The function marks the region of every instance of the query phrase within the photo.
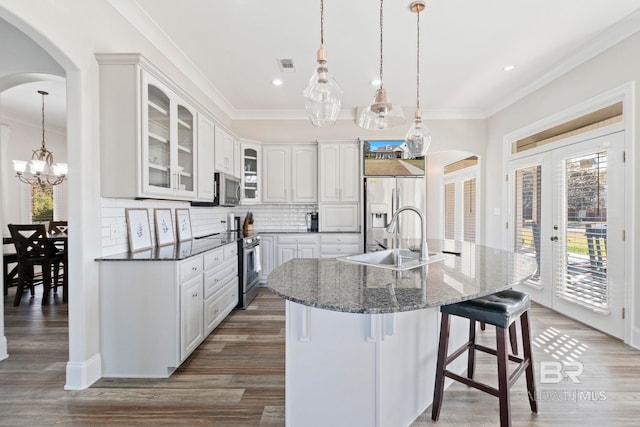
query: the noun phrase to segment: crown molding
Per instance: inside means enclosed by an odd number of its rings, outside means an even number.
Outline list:
[[[637,10],[619,22],[603,31],[566,58],[549,71],[522,88],[511,95],[502,99],[486,110],[485,117],[489,117],[538,90],[561,76],[583,64],[603,52],[619,43],[625,39],[640,31],[640,10]]]

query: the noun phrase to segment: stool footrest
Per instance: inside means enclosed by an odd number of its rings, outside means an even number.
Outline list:
[[[493,387],[487,385],[459,375],[452,372],[448,370],[444,370],[444,376],[445,376],[462,383],[466,385],[477,389],[497,397],[499,397],[499,390]]]

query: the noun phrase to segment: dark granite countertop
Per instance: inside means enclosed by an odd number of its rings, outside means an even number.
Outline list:
[[[362,313],[386,313],[407,311],[449,304],[490,294],[523,282],[536,271],[535,258],[511,252],[468,243],[457,242],[450,246],[441,241],[429,241],[429,250],[436,253],[446,249],[461,255],[447,254],[443,260],[409,270],[399,271],[350,263],[335,259],[293,259],[273,270],[269,276],[267,284],[275,293],[288,300],[308,306],[341,312]]]
[[[170,245],[159,247],[154,247],[150,249],[137,252],[127,252],[96,258],[96,261],[176,261],[181,260],[236,242],[239,238],[236,233],[221,233],[213,235],[200,237]]]
[[[320,232],[313,232],[302,230],[304,231],[288,230],[256,230],[255,233],[258,234],[313,234],[317,235],[324,234],[360,234],[359,232],[349,231],[342,231]]]

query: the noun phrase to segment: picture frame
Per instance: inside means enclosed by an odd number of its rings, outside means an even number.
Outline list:
[[[169,245],[175,243],[175,236],[173,223],[171,213],[171,209],[161,208],[154,209],[156,236],[157,247]]]
[[[130,252],[136,252],[152,248],[151,234],[149,221],[148,210],[143,208],[126,208],[125,213],[127,225]]]
[[[177,238],[179,242],[192,239],[192,231],[190,217],[190,213],[189,209],[176,209],[176,220]]]

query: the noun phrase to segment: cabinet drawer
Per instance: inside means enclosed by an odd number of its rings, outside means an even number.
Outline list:
[[[204,254],[204,269],[209,270],[218,266],[224,261],[224,248],[218,248]]]
[[[204,294],[204,298],[207,298],[218,290],[219,290],[230,277],[237,276],[237,264],[234,258],[231,260],[227,261],[219,268],[205,272]]]
[[[360,253],[360,244],[346,244],[344,245],[322,245],[320,250],[321,255],[331,254],[335,254],[335,256],[344,256],[349,255],[356,254]]]
[[[230,259],[233,258],[237,258],[238,251],[238,247],[237,243],[234,243],[224,246],[223,251],[224,249],[224,257],[225,261]]]
[[[281,244],[318,244],[319,240],[317,234],[283,234],[278,236],[278,243]]]
[[[351,244],[360,245],[360,234],[320,234],[320,241],[322,245],[353,245]]]
[[[202,273],[203,267],[203,256],[196,256],[180,263],[179,270],[180,278],[180,282],[182,283]]]
[[[212,332],[236,306],[238,302],[238,279],[236,278],[226,285],[218,292],[208,298],[204,302],[204,320],[205,336]]]

